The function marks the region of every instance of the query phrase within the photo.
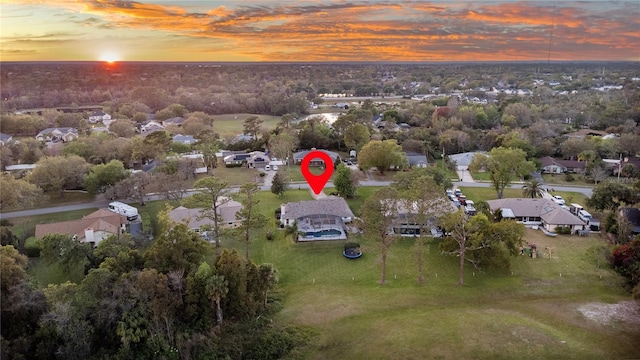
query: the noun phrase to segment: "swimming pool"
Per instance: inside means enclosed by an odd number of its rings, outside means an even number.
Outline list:
[[[338,236],[342,234],[342,232],[338,230],[334,229],[325,229],[320,231],[312,232],[306,232],[306,236],[309,237],[313,237],[332,236]]]

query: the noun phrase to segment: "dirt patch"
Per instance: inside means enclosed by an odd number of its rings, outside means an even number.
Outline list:
[[[578,311],[588,319],[602,325],[609,325],[614,322],[620,322],[638,325],[640,325],[640,302],[634,301],[626,301],[615,304],[597,303],[591,303],[579,306]]]

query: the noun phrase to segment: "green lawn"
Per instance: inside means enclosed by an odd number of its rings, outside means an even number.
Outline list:
[[[288,165],[290,180],[293,182],[302,182],[307,181],[302,174],[300,165]],[[325,171],[319,167],[309,167],[310,172],[315,175],[319,175],[324,173]],[[335,173],[335,169],[330,179],[332,180]],[[287,166],[281,166],[285,169],[287,169]]]
[[[545,183],[552,185],[577,186],[593,187],[594,185],[592,181],[587,181],[582,175],[572,174],[574,181],[567,181],[566,175],[562,174],[557,175],[547,174],[542,174]]]
[[[216,176],[223,180],[227,182],[229,186],[237,186],[242,185],[246,183],[261,183],[262,181],[259,176],[260,171],[254,169],[250,169],[245,166],[243,167],[229,167],[229,168],[224,165],[223,159],[218,159],[218,164],[217,168],[212,170],[210,175]]]
[[[243,113],[238,113],[236,114],[229,114],[215,115],[213,125],[214,131],[218,133],[221,138],[232,137],[242,133],[244,129],[244,120],[253,116],[257,116],[263,120],[262,126],[264,129],[273,130],[282,117],[277,116],[263,115],[258,115]]]
[[[387,267],[387,286],[377,285],[380,274],[379,247],[373,239],[353,237],[362,244],[365,255],[357,260],[347,260],[341,254],[343,242],[295,243],[279,234],[275,241],[269,242],[260,237],[252,244],[251,253],[256,263],[271,262],[279,269],[286,307],[276,317],[286,323],[314,327],[321,334],[310,346],[313,359],[343,358],[350,359],[505,358],[536,358],[583,359],[633,357],[638,348],[640,326],[625,327],[620,322],[605,326],[586,318],[579,311],[579,307],[594,303],[617,303],[629,298],[622,288],[622,279],[605,267],[604,243],[598,238],[546,237],[542,233],[528,230],[526,240],[537,244],[539,249],[553,246],[551,258],[514,257],[511,271],[479,271],[467,266],[465,287],[457,287],[457,258],[440,255],[435,241],[427,245],[424,273],[427,282],[422,286],[417,285],[413,241],[405,237],[390,249]]]

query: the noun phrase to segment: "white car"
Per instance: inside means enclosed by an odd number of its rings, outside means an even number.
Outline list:
[[[559,205],[565,205],[565,201],[561,196],[557,195],[555,195],[554,197],[553,195],[553,200]]]
[[[272,168],[273,171],[278,171],[278,166],[277,165],[273,165]]]

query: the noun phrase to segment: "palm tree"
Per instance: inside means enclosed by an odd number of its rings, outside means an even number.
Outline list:
[[[578,154],[577,160],[580,161],[584,161],[585,163],[586,173],[590,173],[592,169],[595,164],[598,157],[597,153],[593,150],[586,150]]]
[[[207,281],[207,294],[208,298],[212,301],[212,305],[215,305],[216,318],[218,326],[221,326],[223,321],[223,312],[221,306],[221,300],[227,295],[228,291],[228,283],[222,275],[212,275]]]
[[[528,182],[523,185],[523,196],[527,197],[528,198],[541,198],[543,195],[545,191],[542,186],[543,184],[537,180],[536,181],[535,179]]]

